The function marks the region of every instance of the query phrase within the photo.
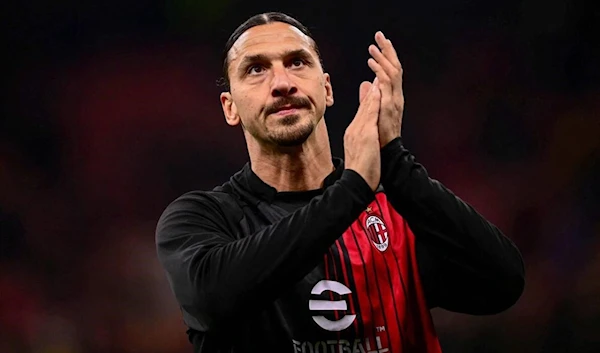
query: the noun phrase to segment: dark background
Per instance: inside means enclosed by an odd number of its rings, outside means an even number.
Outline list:
[[[343,131],[356,112],[359,82],[374,78],[366,64],[374,33],[381,29],[394,43],[404,67],[406,106],[403,132],[406,144],[434,176],[499,226],[521,248],[527,264],[527,285],[522,299],[506,313],[488,317],[474,317],[433,310],[444,352],[600,352],[600,77],[599,6],[592,0],[511,0],[488,2],[471,0],[307,2],[178,0],[166,2],[131,0],[93,2],[36,0],[3,4],[4,84],[0,133],[0,352],[126,352],[167,353],[190,352],[180,314],[155,255],[154,226],[165,205],[184,192],[219,185],[248,160],[241,131],[225,124],[218,100],[222,48],[231,31],[252,14],[271,10],[287,11],[310,27],[321,49],[327,71],[331,73],[336,103],[326,114],[334,153],[341,156]]]

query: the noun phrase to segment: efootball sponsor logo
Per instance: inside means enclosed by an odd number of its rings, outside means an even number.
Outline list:
[[[322,328],[328,331],[341,331],[349,327],[357,317],[354,313],[350,315],[346,315],[338,320],[330,320],[322,315],[318,315],[312,316],[315,323]],[[328,290],[341,295],[351,294],[351,290],[343,284],[339,282],[330,280],[321,280],[315,285],[311,291],[311,294],[319,295]],[[334,301],[326,300],[309,300],[309,309],[312,311],[323,311],[346,310],[348,309],[346,300],[338,300]]]
[[[294,348],[294,352],[299,353],[389,353],[389,348],[384,346],[380,336],[376,335],[375,337],[370,337],[350,339],[335,339],[316,341],[306,341],[292,340]],[[337,320],[330,320],[322,315],[316,315],[312,316],[315,323],[324,330],[335,332],[343,331],[352,325],[357,316],[354,314],[348,314]],[[327,290],[336,293],[341,296],[351,294],[351,290],[346,286],[340,282],[329,280],[321,280],[311,289],[311,294],[316,295],[320,295]],[[346,300],[309,300],[309,309],[312,311],[317,311],[321,312],[326,311],[347,310],[348,306]],[[376,327],[378,333],[385,331],[385,326]]]
[[[308,341],[300,342],[302,341],[292,340],[295,353],[386,353],[390,352],[389,348],[383,346],[380,336],[376,336],[374,340],[368,338],[347,340],[343,339],[334,339],[323,341],[312,342]]]

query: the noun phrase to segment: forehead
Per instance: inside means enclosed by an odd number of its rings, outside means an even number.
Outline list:
[[[286,23],[277,22],[256,26],[249,29],[241,35],[231,48],[229,54],[230,64],[247,55],[266,54],[272,52],[277,52],[285,50],[305,49],[316,56],[312,43],[312,39],[304,34],[297,28]]]

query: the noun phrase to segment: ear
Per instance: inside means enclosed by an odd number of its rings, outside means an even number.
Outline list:
[[[331,107],[334,104],[333,91],[330,76],[328,73],[324,73],[324,84],[326,92],[326,103],[327,107]]]
[[[220,100],[227,124],[231,126],[237,126],[240,122],[240,118],[237,111],[237,108],[233,100],[230,92],[222,92],[220,95]]]

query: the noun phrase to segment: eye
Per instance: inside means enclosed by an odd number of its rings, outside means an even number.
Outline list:
[[[306,64],[305,60],[301,59],[302,58],[298,58],[291,61],[291,66],[294,68],[299,68],[305,65]]]
[[[248,74],[253,75],[259,74],[263,72],[265,68],[264,67],[264,66],[257,64],[250,66],[247,71]]]

